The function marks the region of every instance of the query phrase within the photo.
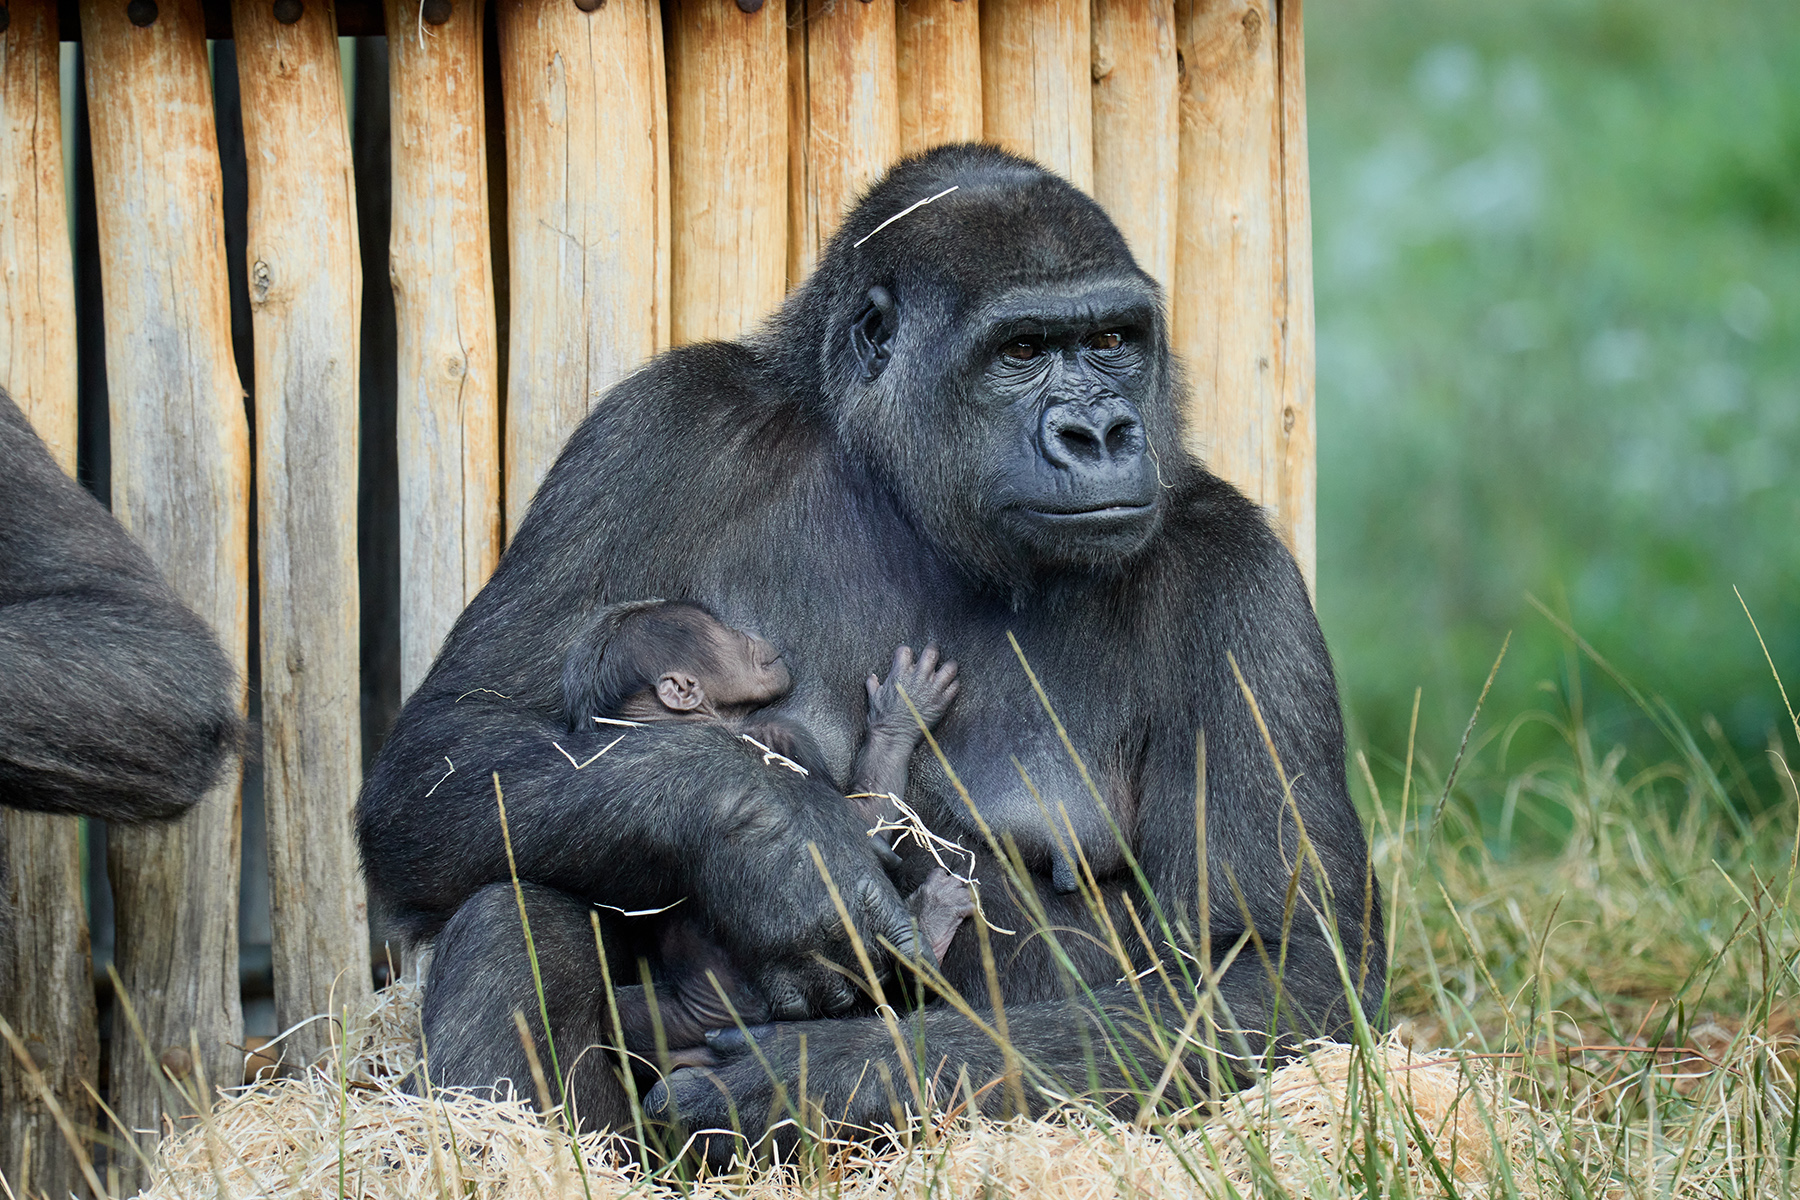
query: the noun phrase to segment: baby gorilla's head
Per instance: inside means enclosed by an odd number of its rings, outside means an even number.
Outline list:
[[[576,637],[565,660],[563,674],[564,713],[573,729],[586,724],[591,717],[631,716],[639,719],[735,717],[784,697],[791,687],[789,672],[770,642],[724,625],[706,607],[691,601],[643,600],[608,606]]]

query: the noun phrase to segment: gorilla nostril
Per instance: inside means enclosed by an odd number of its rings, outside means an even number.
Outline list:
[[[1140,446],[1139,425],[1134,419],[1122,417],[1108,425],[1105,436],[1105,450],[1109,456],[1116,456],[1136,450]]]
[[[1096,458],[1101,448],[1101,442],[1094,432],[1084,427],[1076,426],[1068,426],[1060,430],[1058,434],[1059,438],[1069,452],[1076,458]]]

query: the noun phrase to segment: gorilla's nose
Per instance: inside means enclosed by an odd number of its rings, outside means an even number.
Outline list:
[[[1113,468],[1134,465],[1141,457],[1145,448],[1144,434],[1136,410],[1122,399],[1114,396],[1100,397],[1056,404],[1047,409],[1042,420],[1041,439],[1042,454],[1055,466],[1069,470]]]

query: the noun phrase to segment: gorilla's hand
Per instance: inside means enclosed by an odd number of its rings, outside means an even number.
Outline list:
[[[911,1108],[914,1098],[895,1054],[892,1036],[879,1018],[773,1024],[749,1027],[755,1048],[739,1029],[722,1030],[708,1036],[714,1065],[677,1069],[645,1094],[644,1109],[654,1119],[670,1122],[688,1135],[717,1130],[694,1141],[713,1169],[725,1169],[733,1157],[750,1158],[753,1152],[788,1161],[800,1138],[798,1085],[802,1044],[809,1063],[807,1109],[816,1123],[815,1104],[834,1121],[828,1133],[840,1136],[895,1123],[898,1108],[882,1079],[890,1080],[897,1104]]]
[[[929,644],[916,659],[910,647],[902,646],[896,649],[888,676],[881,681],[872,673],[865,682],[869,700],[868,724],[871,737],[900,737],[915,745],[920,736],[918,723],[905,701],[909,699],[927,728],[934,728],[947,712],[960,689],[956,681],[958,663],[948,660],[940,661],[940,650],[935,644]]]
[[[896,891],[855,814],[831,785],[771,769],[770,783],[728,805],[693,864],[689,883],[711,931],[767,1000],[769,1015],[778,1020],[798,1020],[845,1011],[856,1002],[864,974],[854,944],[858,940],[879,977],[887,977],[893,964],[887,945],[906,960],[930,956],[908,909]]]

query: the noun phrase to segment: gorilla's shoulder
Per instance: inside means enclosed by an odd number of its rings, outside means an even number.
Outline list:
[[[828,433],[780,383],[776,367],[751,344],[711,342],[677,348],[661,355],[607,391],[573,433],[539,493],[564,505],[593,497],[597,476],[615,481],[604,492],[629,498],[632,504],[654,503],[658,481],[680,478],[684,494],[691,494],[704,469],[705,480],[727,481],[766,473],[774,463],[789,468],[821,444]],[[759,468],[733,471],[723,463],[748,454]]]
[[[1305,587],[1295,559],[1271,523],[1268,513],[1232,484],[1202,469],[1187,476],[1175,487],[1160,540],[1160,560],[1166,568],[1184,577],[1183,587],[1191,593],[1235,593],[1245,600],[1277,594],[1286,597],[1305,597]]]

